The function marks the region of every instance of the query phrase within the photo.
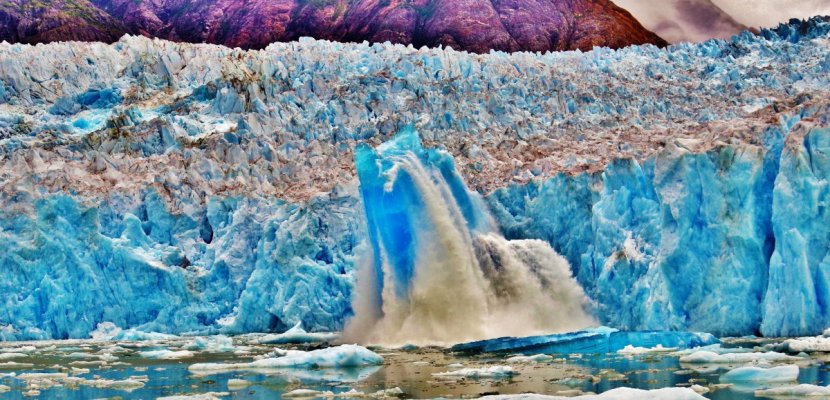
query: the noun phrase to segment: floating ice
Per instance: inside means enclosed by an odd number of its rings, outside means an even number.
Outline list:
[[[722,375],[719,380],[723,383],[758,382],[768,382],[772,383],[779,382],[793,382],[797,380],[799,373],[799,367],[794,365],[781,366],[768,368],[752,367],[753,366],[735,368]]]
[[[632,345],[628,345],[621,349],[617,351],[617,353],[627,355],[655,354],[666,353],[672,352],[678,349],[675,347],[664,347],[659,344],[656,346],[651,348],[641,347],[636,347]]]
[[[205,363],[191,365],[188,369],[193,372],[223,371],[245,369],[303,368],[341,368],[377,365],[382,364],[383,358],[377,354],[363,347],[355,345],[342,345],[337,347],[308,351],[287,351],[282,357],[274,358],[264,358],[248,363],[225,364]]]
[[[547,362],[553,360],[552,356],[544,354],[538,354],[530,356],[515,356],[507,358],[505,361],[509,363],[526,363]]]
[[[184,345],[184,349],[195,351],[220,352],[231,352],[237,350],[233,343],[233,341],[230,337],[222,335],[215,335],[217,336],[203,337],[198,337],[189,342]]]
[[[774,350],[797,354],[803,352],[830,352],[830,338],[821,336],[817,337],[805,337],[788,339],[780,343],[769,345],[765,347]]]
[[[299,322],[293,327],[284,333],[278,334],[273,334],[265,335],[257,339],[255,343],[266,344],[291,344],[314,343],[332,342],[339,337],[338,333],[323,332],[317,333],[310,333],[305,331],[302,327],[301,322]]]
[[[509,337],[459,344],[452,347],[452,351],[469,352],[519,352],[525,354],[581,354],[612,353],[622,350],[628,346],[655,348],[659,346],[666,348],[691,348],[714,344],[719,342],[714,336],[704,333],[676,332],[622,332],[611,328],[601,327],[588,330],[561,334],[527,337]]]
[[[460,378],[478,379],[491,378],[504,378],[513,376],[519,374],[511,366],[491,366],[490,367],[480,368],[464,368],[447,372],[433,373],[432,375],[437,378],[449,378],[453,379]]]
[[[602,393],[598,395],[584,395],[573,397],[550,396],[534,394],[500,395],[483,397],[480,399],[495,400],[566,400],[570,399],[593,400],[704,400],[705,398],[691,389],[687,388],[668,388],[649,390],[644,390],[628,388],[617,388]]]
[[[781,353],[775,352],[730,353],[719,354],[711,351],[699,350],[687,355],[680,357],[679,361],[683,363],[696,364],[737,364],[755,362],[761,361],[770,362],[795,361],[802,360],[802,358],[796,357]]]
[[[756,397],[783,398],[803,397],[812,398],[825,398],[830,397],[830,387],[824,386],[819,386],[807,384],[801,384],[795,386],[773,387],[774,388],[756,390],[754,393]]]
[[[230,396],[230,393],[226,392],[207,392],[209,393],[190,394],[159,397],[155,400],[219,400],[227,396]]]
[[[138,354],[142,357],[151,359],[170,360],[189,358],[193,358],[194,353],[188,350],[173,351],[168,349],[164,349],[160,350],[143,351]]]

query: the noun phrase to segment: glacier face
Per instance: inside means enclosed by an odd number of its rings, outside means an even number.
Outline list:
[[[659,49],[649,46],[578,53],[472,55],[448,50],[417,50],[401,46],[333,43],[307,40],[248,52],[207,45],[185,45],[128,36],[114,45],[68,43],[34,46],[0,44],[0,272],[0,339],[86,337],[101,321],[127,328],[176,333],[282,331],[299,322],[309,331],[340,329],[351,315],[357,258],[370,244],[354,166],[354,147],[363,142],[376,147],[408,123],[416,123],[427,147],[440,147],[452,155],[465,182],[483,194],[502,233],[509,239],[543,239],[570,262],[575,277],[585,289],[601,322],[622,329],[677,329],[729,334],[795,335],[820,332],[828,323],[828,249],[826,148],[830,62],[830,22],[819,18],[733,39]]]

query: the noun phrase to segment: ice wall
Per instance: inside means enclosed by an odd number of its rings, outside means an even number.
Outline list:
[[[367,219],[356,175],[355,149],[363,143],[377,150],[404,126],[415,124],[426,148],[452,155],[452,165],[431,159],[446,185],[464,221],[451,223],[460,233],[485,225],[458,196],[463,185],[483,195],[495,226],[507,239],[471,235],[476,262],[506,256],[528,263],[547,246],[566,258],[601,322],[618,328],[710,331],[721,334],[817,334],[827,323],[826,250],[830,243],[825,207],[827,202],[825,153],[830,97],[830,21],[819,17],[733,38],[659,49],[650,46],[588,52],[473,55],[447,50],[303,40],[253,51],[125,37],[114,45],[69,43],[34,46],[0,44],[0,275],[0,339],[85,337],[100,322],[172,333],[282,331],[300,322],[309,331],[341,329],[351,314],[358,259],[387,236],[389,214]],[[414,269],[416,252],[393,251],[401,270],[402,284]]]
[[[813,334],[828,325],[827,282],[823,261],[827,253],[828,232],[822,204],[830,198],[824,188],[828,176],[823,162],[827,136],[827,108],[792,117],[759,133],[758,145],[723,146],[701,153],[690,152],[679,140],[653,158],[641,163],[631,160],[616,161],[601,174],[559,177],[534,184],[501,189],[488,199],[508,238],[544,238],[568,258],[579,281],[599,304],[599,317],[607,324],[625,329],[665,329],[705,331],[721,335],[739,335],[759,332],[769,336]],[[810,122],[793,129],[802,117]],[[562,206],[552,211],[550,204]]]

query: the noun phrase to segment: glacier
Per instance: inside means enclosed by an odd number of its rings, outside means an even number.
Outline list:
[[[359,267],[375,245],[354,157],[362,145],[377,149],[406,127],[415,125],[425,148],[451,156],[456,178],[480,199],[489,228],[510,241],[543,242],[566,260],[599,322],[617,329],[699,331],[722,335],[806,336],[821,333],[830,323],[828,144],[830,104],[830,20],[816,18],[723,40],[659,48],[648,46],[561,53],[469,54],[448,49],[423,49],[387,44],[344,44],[306,39],[253,51],[125,37],[113,45],[68,42],[34,46],[0,43],[0,289],[0,340],[86,338],[103,322],[134,332],[181,334],[226,334],[285,331],[299,323],[310,333],[341,330],[352,315]],[[477,229],[478,219],[462,206],[466,223]]]

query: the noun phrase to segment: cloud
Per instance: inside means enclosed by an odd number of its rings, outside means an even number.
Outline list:
[[[710,0],[668,0],[662,1],[656,6],[652,0],[617,0],[615,3],[628,10],[648,29],[653,31],[668,41],[674,43],[685,41],[701,41],[713,38],[727,38],[747,28]]]
[[[749,26],[758,27],[773,27],[792,18],[806,18],[817,15],[830,15],[830,1],[825,0],[715,0],[713,1],[724,10],[732,15],[742,23]]]
[[[792,18],[805,18],[817,15],[830,15],[830,0],[615,0],[616,4],[628,10],[647,28],[673,43],[684,41],[701,41],[713,38],[727,38],[749,27],[773,27]]]

